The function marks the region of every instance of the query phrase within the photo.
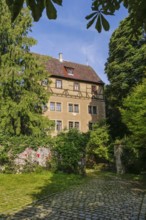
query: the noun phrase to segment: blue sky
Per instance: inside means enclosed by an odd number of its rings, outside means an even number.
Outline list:
[[[110,22],[111,27],[109,32],[103,31],[100,35],[93,27],[87,30],[86,27],[87,22],[85,18],[86,15],[90,14],[91,10],[91,0],[74,0],[63,0],[63,7],[57,7],[58,15],[57,20],[48,20],[44,12],[41,19],[33,24],[31,36],[37,40],[38,44],[31,48],[31,51],[42,54],[51,56],[57,58],[59,53],[62,52],[64,61],[65,60],[83,64],[89,64],[97,73],[104,82],[108,84],[108,80],[106,74],[104,74],[104,65],[107,59],[108,55],[108,46],[110,38],[112,33],[118,26],[120,21],[127,16],[127,12],[123,7],[118,11],[115,16],[107,17]]]

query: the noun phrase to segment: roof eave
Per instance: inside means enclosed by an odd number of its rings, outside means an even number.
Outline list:
[[[50,74],[50,77],[57,78],[65,79],[77,81],[89,83],[100,84],[100,85],[104,85],[105,83],[102,81],[101,80],[96,82],[94,81],[85,80],[73,78],[61,76],[60,75],[56,75]]]

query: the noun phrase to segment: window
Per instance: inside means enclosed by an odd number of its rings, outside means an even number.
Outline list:
[[[73,127],[73,122],[71,121],[69,121],[69,129],[72,129]]]
[[[57,102],[58,103],[52,102],[50,102],[50,111],[57,111],[61,112],[61,103]]]
[[[74,121],[76,122],[73,121],[69,121],[69,129],[73,129],[74,128],[79,129],[79,122]]]
[[[92,114],[92,106],[88,106],[88,113],[91,114]]]
[[[74,106],[74,111],[75,113],[79,113],[79,106],[80,105],[76,104]]]
[[[88,106],[88,113],[91,114],[97,114],[97,106]]]
[[[79,122],[75,122],[74,125],[75,128],[78,129],[79,129]]]
[[[97,107],[95,106],[93,106],[93,114],[97,114]]]
[[[57,131],[61,131],[62,129],[62,121],[58,120],[56,122],[56,129]]]
[[[58,103],[57,101],[56,106],[56,111],[62,112],[61,111],[61,103]]]
[[[44,79],[43,81],[42,79],[41,85],[43,86],[47,86],[48,84],[48,79]]]
[[[50,111],[55,111],[55,102],[50,102]]]
[[[56,88],[62,88],[62,80],[56,80]]]
[[[91,130],[93,129],[93,123],[91,122],[90,121],[88,125],[90,131]]]
[[[67,70],[68,75],[74,75],[73,72],[74,69],[69,67],[66,67],[66,72]]]
[[[69,112],[73,112],[73,104],[69,104]]]
[[[69,103],[68,106],[68,111],[70,112],[79,113],[79,105],[77,104],[73,104]]]
[[[97,92],[95,91],[97,90],[95,85],[92,85],[91,88],[91,92],[93,93]]]
[[[74,85],[74,89],[75,91],[79,91],[80,89],[79,83],[75,82]]]
[[[47,111],[48,110],[48,106],[45,104],[43,105],[42,106],[42,111],[43,113]]]

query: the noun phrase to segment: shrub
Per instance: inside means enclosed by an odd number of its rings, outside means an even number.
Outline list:
[[[101,163],[110,161],[109,146],[109,138],[108,127],[105,123],[105,122],[102,121],[94,125],[92,129],[89,133],[89,139],[87,149],[87,159],[89,167],[95,166],[96,163],[99,162]]]
[[[76,129],[72,129],[67,132],[63,132],[58,135],[55,139],[53,151],[53,155],[52,166],[56,171],[61,171],[69,173],[80,173],[84,174],[85,170],[85,158],[86,150],[87,138],[88,140],[87,135],[81,133]]]

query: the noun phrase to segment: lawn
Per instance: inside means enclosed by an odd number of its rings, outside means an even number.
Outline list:
[[[70,175],[60,173],[56,174],[46,171],[45,172],[39,173],[17,174],[0,174],[0,214],[5,213],[11,213],[11,212],[19,210],[29,204],[36,200],[52,194],[58,192],[60,192],[74,186],[85,183],[86,182],[88,178],[82,178],[81,176],[77,175],[70,174]]]

